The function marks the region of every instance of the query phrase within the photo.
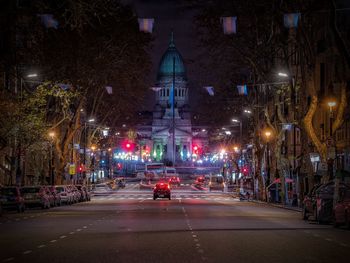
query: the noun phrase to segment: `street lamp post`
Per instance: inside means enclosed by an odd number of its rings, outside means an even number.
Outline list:
[[[175,155],[176,155],[175,135],[175,55],[173,58],[173,79],[172,86],[173,91],[172,95],[172,126],[173,136],[172,140],[173,152],[173,158],[172,163],[173,161],[173,167],[175,167],[175,163],[176,159]]]
[[[53,152],[53,142],[55,135],[54,131],[49,133],[50,141],[50,152],[49,165],[49,169],[50,181],[51,185],[54,185],[55,183],[54,172],[53,165],[54,161]]]
[[[266,144],[267,150],[267,187],[270,183],[270,151],[269,146],[270,138],[272,134],[271,131],[268,130],[264,132],[264,134],[266,138],[267,146]],[[277,184],[276,186],[276,193],[277,191]]]
[[[95,122],[95,120],[94,118],[90,118],[90,119],[86,121],[85,119],[84,124],[84,140],[83,157],[83,167],[84,165],[83,174],[83,180],[85,180],[86,176],[86,153],[88,133],[87,129],[88,127],[87,123],[91,123]]]
[[[296,179],[295,196],[296,194],[296,205],[298,205],[300,192],[299,189],[299,178],[298,171],[296,165],[296,114],[296,100],[295,81],[295,77],[293,76],[289,76],[287,73],[281,72],[278,73],[279,76],[289,78],[291,83],[291,102],[293,110],[292,125],[293,123],[293,168],[292,173],[293,179]],[[285,189],[285,185],[282,185],[283,189]],[[283,203],[284,202],[286,197],[284,197]]]
[[[336,165],[337,168],[338,166],[337,161],[336,142],[333,137],[333,128],[334,114],[334,110],[332,110],[336,107],[337,103],[336,100],[334,96],[331,96],[328,100],[327,105],[328,103],[330,114],[330,124],[329,129],[330,127],[330,132],[331,146],[334,147],[334,157],[330,155],[329,175],[329,179],[333,179],[334,177],[334,189],[333,202],[333,206],[334,208],[337,202],[338,202],[339,194],[339,188],[340,180],[338,176],[334,176],[334,161]]]

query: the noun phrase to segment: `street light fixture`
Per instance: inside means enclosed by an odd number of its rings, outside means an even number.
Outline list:
[[[287,74],[283,72],[278,72],[278,76],[284,77],[288,77],[288,74]]]
[[[32,74],[28,74],[26,77],[30,78],[34,78],[38,76],[38,74],[36,73],[30,73]]]

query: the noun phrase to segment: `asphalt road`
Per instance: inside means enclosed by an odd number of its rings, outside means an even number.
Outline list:
[[[350,262],[350,231],[345,229],[335,229],[329,225],[318,225],[314,223],[302,221],[299,212],[273,207],[263,204],[236,200],[226,193],[199,191],[186,185],[172,191],[172,200],[152,200],[152,191],[145,189],[140,190],[135,183],[113,193],[94,196],[91,202],[53,208],[49,210],[28,210],[23,214],[7,213],[0,218],[0,262],[43,262],[47,263],[64,262],[213,262]]]

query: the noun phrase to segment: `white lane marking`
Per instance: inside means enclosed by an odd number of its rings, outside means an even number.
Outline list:
[[[14,257],[9,257],[11,258],[8,258],[4,260],[3,261],[3,262],[7,262],[15,260],[14,259]]]
[[[32,216],[31,214],[30,218],[34,218],[33,214]]]
[[[15,221],[19,221],[21,219],[17,218],[16,217]]]
[[[92,226],[94,224],[91,223],[88,225]]]
[[[29,254],[33,251],[30,250],[26,250],[28,251],[24,251],[23,254]]]
[[[67,238],[65,237],[67,236],[63,235],[59,237],[61,238],[59,239],[62,239]]]
[[[194,235],[193,233],[192,237],[196,238],[197,236],[198,235]]]
[[[196,246],[198,247],[202,246],[198,243],[196,243]]]
[[[46,246],[46,245],[40,245],[36,247],[40,249],[41,248],[47,247]]]
[[[332,239],[328,238],[327,238],[325,240],[330,242],[334,241]]]
[[[204,250],[203,249],[199,249],[197,246],[198,252],[199,253],[204,253]]]
[[[82,229],[76,229],[77,233],[78,232],[82,231]]]
[[[347,247],[350,246],[345,243],[340,243],[340,245],[344,247]]]
[[[195,242],[199,242],[199,239],[194,239]]]
[[[28,219],[28,217],[24,217],[23,219]]]
[[[56,240],[51,240],[50,243],[54,243],[58,241]]]
[[[70,232],[69,234],[71,235],[75,233],[76,232]]]
[[[88,226],[83,226],[84,229],[88,228],[86,227]]]
[[[318,234],[313,234],[314,237],[320,237],[320,235]]]

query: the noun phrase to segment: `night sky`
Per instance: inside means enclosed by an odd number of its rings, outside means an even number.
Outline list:
[[[152,71],[149,82],[155,85],[158,65],[162,55],[168,47],[170,35],[173,29],[174,33],[175,45],[183,57],[188,77],[188,88],[190,88],[190,96],[191,102],[195,104],[198,91],[199,91],[200,87],[197,83],[198,76],[195,71],[195,65],[196,57],[198,54],[198,43],[195,30],[194,22],[195,10],[188,8],[187,1],[179,0],[126,0],[122,2],[132,5],[138,17],[143,18],[154,18],[155,22],[152,36],[154,37],[153,46],[149,51],[151,55],[153,64]],[[152,109],[154,100],[153,99],[152,92],[150,92],[146,104],[148,109]]]

